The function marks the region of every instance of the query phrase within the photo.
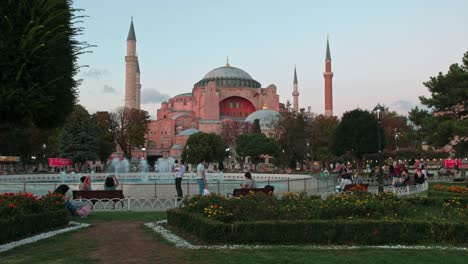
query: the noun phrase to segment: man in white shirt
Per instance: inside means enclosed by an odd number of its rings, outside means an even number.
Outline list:
[[[202,195],[203,195],[203,193],[204,189],[208,189],[208,185],[206,181],[205,161],[203,158],[198,165],[197,168],[197,180],[199,187],[199,194]]]
[[[177,168],[175,178],[175,183],[177,194],[178,200],[182,200],[183,194],[181,184],[183,176],[186,171],[186,168],[183,160],[180,160],[180,164]]]

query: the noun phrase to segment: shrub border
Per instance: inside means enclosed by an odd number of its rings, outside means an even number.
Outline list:
[[[69,221],[69,215],[68,210],[64,209],[62,210],[57,210],[41,213],[22,215],[15,215],[9,218],[4,219],[0,219],[0,243],[4,243],[41,232],[55,228],[62,227],[67,225]]]
[[[0,245],[0,253],[3,252],[13,249],[13,248],[27,244],[36,242],[40,240],[49,238],[59,234],[75,230],[81,228],[90,226],[90,224],[74,222],[70,221],[68,225],[73,225],[72,226],[61,229],[43,233],[27,238],[18,241],[12,242],[6,244]]]
[[[167,218],[169,226],[174,226],[194,235],[206,243],[211,244],[225,243],[230,244],[251,244],[255,243],[266,244],[309,244],[332,245],[375,245],[400,244],[410,245],[419,244],[468,244],[468,223],[442,223],[422,221],[399,221],[365,220],[348,221],[338,220],[327,221],[323,220],[275,221],[239,222],[228,224],[206,218],[198,214],[188,213],[179,209],[167,210]]]

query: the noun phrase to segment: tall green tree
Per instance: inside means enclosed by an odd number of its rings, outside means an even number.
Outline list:
[[[226,153],[226,146],[222,139],[219,135],[212,133],[206,133],[200,132],[190,136],[187,141],[184,149],[182,154],[182,158],[186,163],[195,164],[203,160],[207,162],[219,162],[224,160]]]
[[[359,159],[366,153],[373,153],[377,152],[385,147],[385,139],[383,130],[379,125],[376,116],[368,111],[359,109],[355,109],[344,113],[341,121],[336,128],[333,138],[333,150],[336,155],[342,155],[349,152]],[[380,139],[380,145],[379,142],[379,137]]]
[[[259,119],[255,119],[252,125],[253,125],[253,131],[251,132],[256,133],[262,133],[260,125],[260,121]]]
[[[458,156],[460,156],[468,154],[468,52],[466,52],[462,60],[462,64],[455,63],[450,66],[448,71],[445,75],[441,72],[435,77],[431,77],[430,80],[424,83],[430,93],[430,97],[420,96],[421,103],[429,108],[431,112],[417,109],[413,109],[410,114],[410,119],[413,123],[417,124],[423,138],[430,144],[436,147],[441,147],[447,145],[451,145]]]
[[[88,46],[74,39],[80,33],[81,29],[76,27],[76,9],[72,9],[72,0],[5,0],[0,3],[0,123],[3,128],[35,126],[39,128],[61,126],[68,115],[72,112],[76,97],[77,82],[74,78],[78,70],[77,57]]]
[[[281,113],[280,118],[275,127],[275,137],[281,150],[282,156],[279,160],[288,163],[286,164],[277,164],[280,166],[288,165],[294,167],[297,162],[302,163],[307,156],[307,154],[310,150],[310,139],[309,122],[312,117],[313,116],[302,109],[297,113],[291,110]],[[309,148],[307,145],[309,142]]]
[[[111,124],[111,115],[107,112],[98,112],[92,115],[93,122],[96,126],[97,130],[98,143],[99,149],[98,155],[101,162],[105,162],[109,157],[115,150],[115,145],[114,138],[112,133]]]
[[[133,148],[141,148],[145,146],[145,136],[148,130],[149,117],[148,112],[143,110],[124,108],[119,108],[110,114],[110,127],[108,128],[111,132],[113,136],[113,141],[116,142],[126,158],[131,160]]]
[[[59,140],[59,155],[62,157],[71,159],[76,163],[80,164],[89,160],[97,160],[98,156],[99,146],[98,147],[97,129],[92,121],[88,112],[80,105],[76,105],[73,111],[68,118],[61,132]]]
[[[312,118],[309,123],[310,139],[310,145],[311,159],[323,160],[324,161],[333,159],[333,154],[331,150],[333,142],[333,138],[334,132],[339,122],[338,121],[337,117],[333,116],[332,117],[328,117],[324,115],[319,115]]]
[[[244,134],[239,136],[236,141],[237,143],[237,147],[236,151],[241,163],[245,160],[245,157],[250,157],[254,164],[257,164],[261,159],[261,155],[277,156],[279,149],[279,147],[277,143],[274,139],[266,137],[263,133],[255,133],[251,134]]]

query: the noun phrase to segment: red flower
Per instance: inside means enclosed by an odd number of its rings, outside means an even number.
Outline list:
[[[16,208],[16,205],[12,204],[14,203],[10,203],[9,202],[8,207],[12,208]]]

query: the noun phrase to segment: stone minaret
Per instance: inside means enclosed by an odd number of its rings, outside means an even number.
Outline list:
[[[135,109],[140,109],[141,90],[140,75],[140,70],[138,58],[137,57],[136,72],[136,96],[135,105]]]
[[[327,39],[327,47],[326,51],[325,70],[324,74],[325,84],[325,116],[329,117],[334,115],[333,114],[333,102],[332,83],[333,73],[331,67],[331,60],[328,36]]]
[[[298,83],[297,78],[296,67],[295,65],[294,72],[293,90],[292,94],[293,98],[293,110],[296,112],[298,112],[299,108],[298,103],[298,98],[299,94],[298,89]]]
[[[136,104],[137,82],[137,74],[136,72],[138,59],[136,55],[136,39],[133,22],[133,17],[132,19],[127,39],[127,53],[125,58],[126,66],[126,72],[125,95],[125,108],[137,108]]]

